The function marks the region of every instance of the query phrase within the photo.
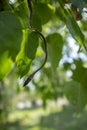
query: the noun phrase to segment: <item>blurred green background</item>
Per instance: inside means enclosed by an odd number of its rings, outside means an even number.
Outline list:
[[[17,129],[25,130],[59,130],[57,129],[66,130],[86,130],[87,128],[87,107],[85,107],[85,109],[79,112],[76,111],[75,107],[72,106],[65,97],[59,97],[58,99],[54,100],[47,100],[45,106],[44,104],[38,93],[33,89],[30,91],[27,87],[27,89],[20,86],[15,86],[16,82],[16,79],[13,86],[11,87],[7,86],[6,88],[6,84],[9,85],[7,78],[5,82],[0,84],[1,85],[3,85],[3,87],[2,89],[0,85],[0,130],[19,130]]]

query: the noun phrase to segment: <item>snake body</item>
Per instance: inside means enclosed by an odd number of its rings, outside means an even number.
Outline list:
[[[45,64],[47,60],[47,43],[46,39],[42,33],[38,30],[33,27],[32,24],[32,13],[33,15],[32,10],[32,5],[31,0],[27,0],[28,4],[29,12],[30,12],[29,19],[29,28],[33,31],[34,31],[39,34],[39,35],[42,39],[44,43],[45,53],[45,58],[43,63],[40,67],[27,77],[27,78],[24,82],[23,86],[26,86],[32,79],[37,72],[42,69]]]

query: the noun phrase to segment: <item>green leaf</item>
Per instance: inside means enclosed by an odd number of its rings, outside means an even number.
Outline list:
[[[83,67],[83,66],[81,61],[77,61],[75,62],[76,68],[73,72],[73,74],[72,78],[76,81],[82,84],[82,85],[87,87],[87,68]],[[79,77],[80,76],[82,77]]]
[[[9,1],[7,0],[0,0],[0,11],[6,11],[4,10],[8,11],[6,10],[11,10],[11,8],[9,4]]]
[[[20,22],[16,16],[15,17],[14,13],[8,12],[1,12],[0,15],[0,54],[1,54],[5,51],[9,51],[9,53],[14,60],[15,58],[15,57],[17,54],[20,48],[20,44],[22,39],[22,34],[21,30],[22,28]]]
[[[41,21],[38,15],[36,14],[37,13],[33,14],[32,20],[32,24],[33,28],[38,30],[41,31],[42,30]]]
[[[56,8],[55,14],[56,14],[58,18],[60,18],[64,23],[66,19],[66,16],[64,11],[61,7],[57,7],[59,8]]]
[[[31,62],[31,58],[30,60],[26,55],[22,55],[24,54],[20,52],[17,57],[16,59],[17,67],[18,70],[17,71],[20,76],[21,77],[22,77],[28,73],[30,66]]]
[[[8,52],[4,52],[1,56],[0,54],[0,81],[4,78],[6,74],[10,71],[12,63],[13,63],[11,59],[10,57],[9,59]]]
[[[18,71],[17,69],[19,75],[22,77],[26,74],[28,73],[30,66],[31,62],[31,58],[30,60],[27,55],[26,48],[28,46],[26,46],[28,38],[29,30],[23,30],[23,39],[21,44],[21,48],[16,58],[16,63],[17,67]]]
[[[37,32],[33,31],[30,31],[28,35],[27,44],[27,55],[30,59],[34,59],[36,54],[37,49],[39,42],[39,34],[38,36]]]
[[[67,82],[64,86],[64,92],[68,100],[74,105],[76,105],[78,101],[79,94],[80,86],[77,82],[71,81],[69,82]]]
[[[42,25],[43,24],[47,23],[51,18],[52,20],[53,14],[53,9],[51,7],[50,9],[51,5],[50,7],[46,4],[42,3],[37,3],[33,5],[34,14],[35,12],[39,17],[41,20]]]
[[[81,31],[81,30],[78,25],[76,21],[77,20],[75,20],[73,15],[69,9],[66,9],[66,25],[73,37],[81,46],[84,42],[84,36],[82,32]]]
[[[23,40],[22,40],[20,52],[18,54],[16,58],[16,62],[18,70],[18,74],[19,73],[21,77],[28,73],[31,63],[35,56],[38,45],[39,40],[38,35],[35,31],[33,31],[26,29],[27,30],[23,30]]]
[[[15,14],[18,16],[21,22],[23,27],[26,28],[30,27],[29,26],[29,11],[28,7],[27,0],[25,0],[22,2],[16,7],[14,9]]]
[[[47,36],[48,48],[48,52],[49,60],[51,63],[53,69],[55,70],[57,68],[58,64],[58,63],[60,60],[62,56],[62,51],[63,43],[63,39],[61,35],[57,33],[53,33],[55,34],[51,34]]]
[[[63,13],[63,18],[61,15],[61,18],[66,25],[69,30],[69,31],[74,39],[76,40],[78,44],[83,45],[84,45],[84,35],[81,30],[74,17],[70,9],[68,8],[64,8],[64,4],[63,0],[59,0],[59,3],[61,8],[61,12],[60,12],[62,16]],[[58,16],[58,12],[57,14],[58,11],[56,11],[56,15]],[[60,17],[60,14],[59,15]]]
[[[79,111],[83,109],[87,103],[87,88],[81,86],[78,82],[72,81],[68,82],[67,82],[64,87],[64,91],[65,95],[71,104],[73,104],[77,111]]]

